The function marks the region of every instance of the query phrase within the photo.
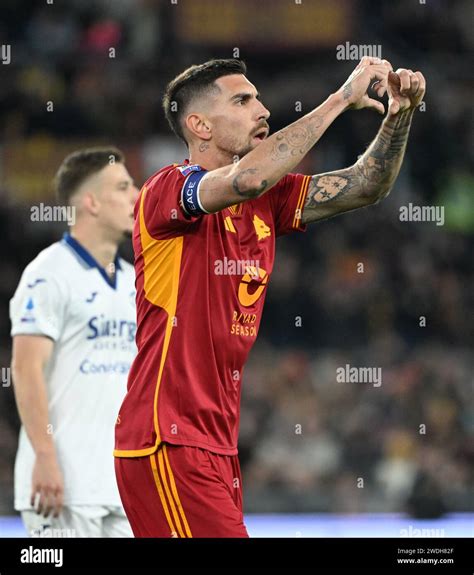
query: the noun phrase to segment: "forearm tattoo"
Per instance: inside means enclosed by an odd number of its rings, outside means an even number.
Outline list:
[[[321,131],[320,129],[323,124],[324,116],[320,115],[315,115],[305,125],[291,126],[280,131],[276,136],[275,144],[270,152],[270,156],[273,161],[279,161],[284,160],[290,157],[300,156],[302,158],[314,144],[315,138],[319,137]]]
[[[313,176],[310,183],[303,213],[303,221],[313,221],[372,203],[387,195],[399,171],[403,159],[414,110],[410,110],[385,120],[378,135],[369,148],[352,167],[330,173],[322,174]],[[332,209],[321,212],[322,203],[329,207],[334,202]]]
[[[348,100],[351,96],[353,92],[351,82],[350,82],[343,86],[343,98],[344,100]]]
[[[248,190],[244,185],[245,190],[241,188],[243,187],[242,179],[245,179],[245,175],[253,175],[259,171],[255,168],[249,168],[241,171],[233,178],[232,185],[234,190],[239,196],[248,198],[257,197],[264,191],[268,184],[267,180],[262,180],[259,187],[260,188]]]

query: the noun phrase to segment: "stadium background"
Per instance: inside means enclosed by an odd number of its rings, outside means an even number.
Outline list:
[[[103,143],[117,145],[126,152],[127,166],[138,185],[162,165],[186,158],[186,151],[171,134],[161,112],[160,97],[166,82],[187,66],[215,57],[241,57],[247,62],[249,79],[255,83],[272,114],[270,124],[273,132],[311,110],[342,84],[358,61],[337,59],[337,45],[373,45],[396,67],[420,69],[429,82],[424,110],[416,114],[402,172],[389,198],[374,207],[310,226],[307,233],[280,239],[260,333],[244,373],[240,446],[246,513],[408,513],[407,517],[438,517],[446,513],[473,512],[472,432],[474,428],[470,329],[472,304],[473,163],[472,96],[472,6],[469,1],[403,0],[396,1],[292,0],[101,0],[33,3],[22,0],[2,0],[0,15],[0,44],[11,46],[11,63],[0,65],[0,214],[2,275],[0,285],[0,365],[4,374],[10,362],[8,304],[26,264],[42,249],[61,236],[65,224],[31,221],[31,206],[54,203],[51,180],[61,160],[75,148]],[[375,135],[382,119],[372,111],[347,112],[335,122],[297,171],[312,174],[351,165]],[[12,516],[12,478],[19,423],[11,387],[4,380],[0,389],[0,515]],[[399,207],[410,203],[445,207],[445,224],[399,221]],[[382,367],[383,384],[336,383],[336,369],[345,365]],[[124,254],[130,259],[130,245],[124,245]]]

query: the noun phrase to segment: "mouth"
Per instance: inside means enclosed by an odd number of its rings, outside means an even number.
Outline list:
[[[262,141],[267,137],[269,132],[267,128],[262,128],[254,134],[253,138],[259,140],[257,141]]]

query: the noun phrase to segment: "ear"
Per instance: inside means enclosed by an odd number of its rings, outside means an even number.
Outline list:
[[[203,115],[194,113],[187,116],[185,122],[186,127],[190,133],[202,140],[210,140],[212,136],[212,127],[211,122]]]
[[[83,195],[82,202],[83,208],[89,213],[94,216],[98,216],[100,210],[101,204],[97,196],[94,192],[90,191],[86,191]]]

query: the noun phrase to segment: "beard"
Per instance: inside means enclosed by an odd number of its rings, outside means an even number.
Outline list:
[[[218,150],[228,156],[234,161],[236,157],[240,159],[242,158],[254,149],[259,144],[252,144],[252,137],[245,142],[243,142],[237,138],[232,136],[228,136],[222,140],[218,146]]]
[[[238,154],[240,158],[244,157],[246,155],[250,152],[254,150],[258,145],[259,144],[253,144],[249,142],[248,142],[245,147],[244,146]]]

